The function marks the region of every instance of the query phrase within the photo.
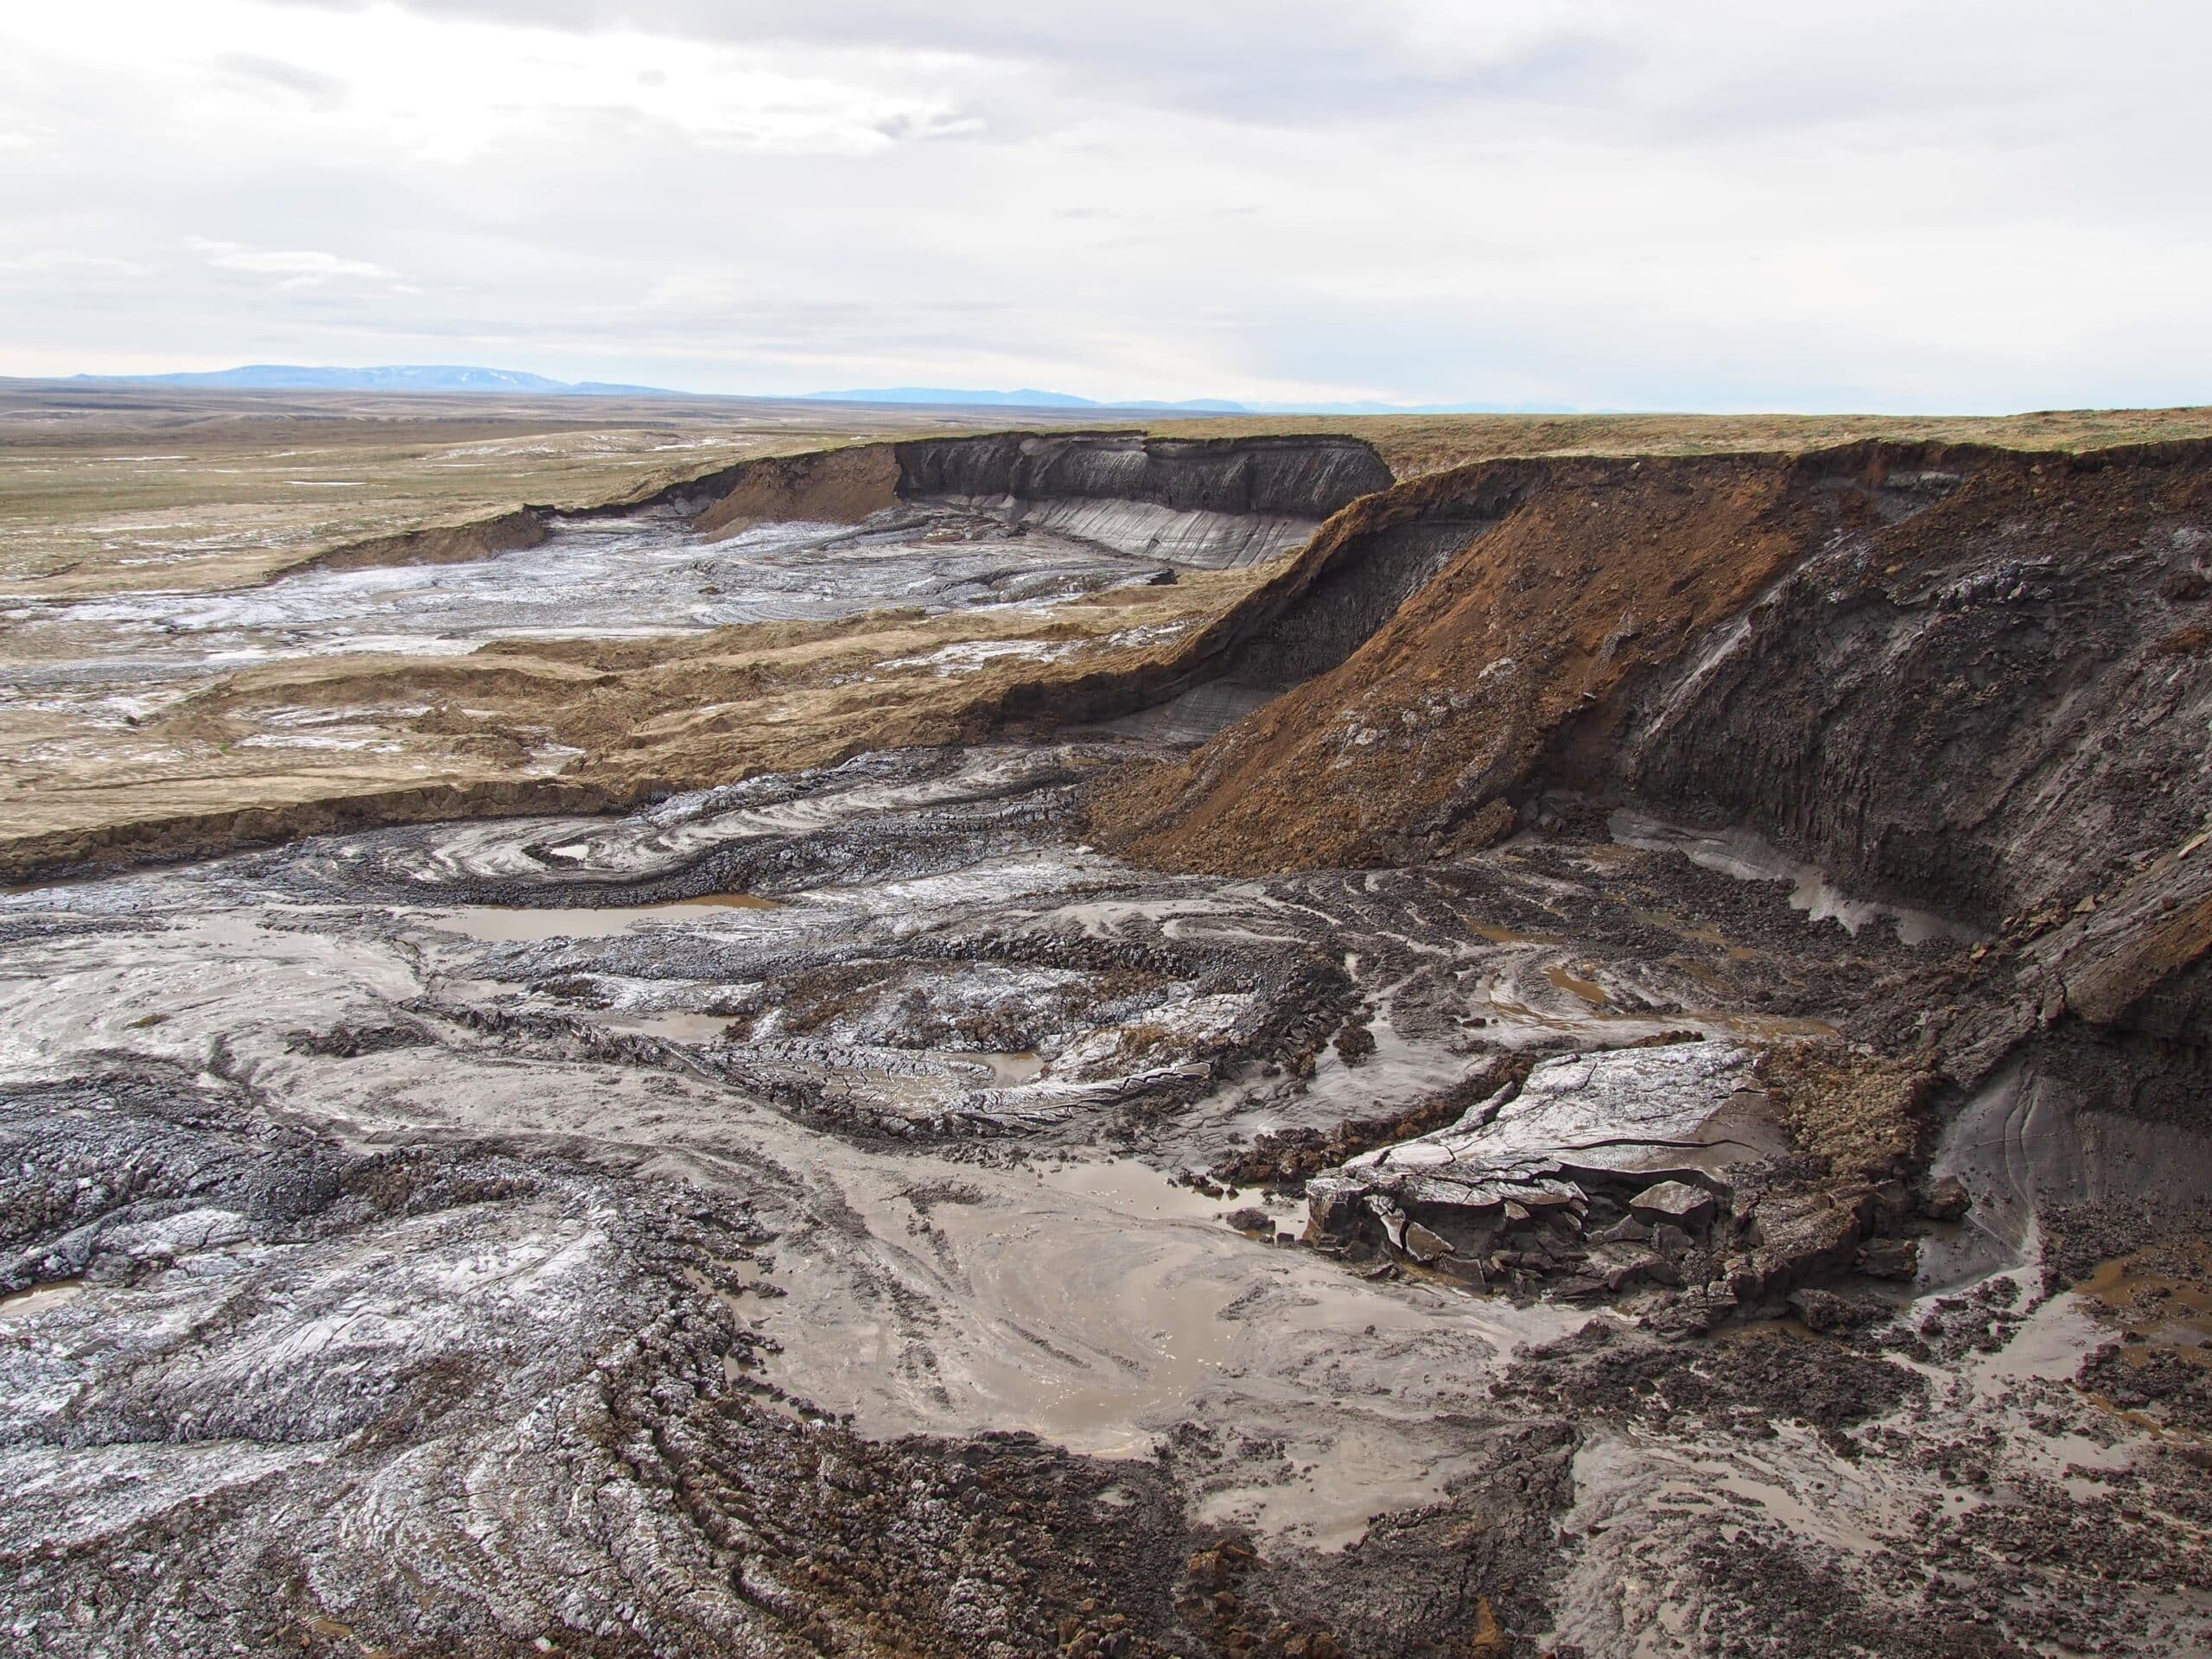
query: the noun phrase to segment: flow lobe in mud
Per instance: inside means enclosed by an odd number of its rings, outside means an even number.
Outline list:
[[[2088,810],[2107,777],[2059,757],[2035,785],[2056,827],[1966,868],[1924,834],[1838,856],[1847,814],[1769,810],[1784,739],[1814,699],[1752,696],[1745,664],[1786,660],[1777,631],[1887,627],[1890,658],[1967,686],[2001,608],[2082,597],[2072,566],[1909,581],[1885,542],[1979,488],[2002,499],[1923,553],[2004,566],[2020,470],[1730,467],[1695,511],[1804,535],[1816,569],[1698,589],[1683,613],[1529,701],[1497,690],[1542,652],[1461,660],[1464,586],[1521,594],[1572,514],[1541,465],[1390,488],[1350,451],[1008,442],[802,464],[653,509],[759,552],[834,534],[858,569],[989,579],[947,613],[1066,600],[1051,583],[1132,581],[1130,537],[1187,583],[1332,518],[1315,545],[1250,580],[1229,636],[1142,683],[1168,702],[1014,741],[902,747],[671,791],[621,814],[514,817],[367,830],[0,895],[0,1555],[12,1588],[0,1625],[24,1651],[1224,1655],[2197,1651],[2206,1637],[2202,1078],[2190,926],[2199,847],[2152,842],[2196,808],[2179,782],[2125,836]],[[2106,687],[2051,714],[2164,756],[2202,691],[2152,600],[2132,590],[2094,626],[2164,702]],[[1330,757],[1391,787],[1319,818],[1287,810],[1262,860],[1234,777],[1280,791]],[[1938,776],[1883,776],[1869,787],[1923,825],[1975,804]],[[2171,576],[2194,507],[2167,472],[2138,556]],[[930,499],[928,526],[792,530],[779,504],[869,519]],[[1711,486],[1695,466],[1672,480],[1573,472],[1574,493]],[[1510,704],[1513,742],[1470,770],[1469,729]],[[659,557],[619,515],[594,530],[608,560]],[[1954,758],[2004,730],[1961,691]],[[1763,758],[1732,772],[1693,753],[1741,740]],[[1823,713],[1855,744],[1872,717],[1853,702]]]

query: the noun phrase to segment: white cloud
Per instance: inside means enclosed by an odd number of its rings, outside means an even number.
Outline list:
[[[285,60],[248,52],[225,53],[211,60],[211,66],[253,85],[304,100],[310,106],[322,111],[341,108],[351,99],[351,85],[340,76],[320,73]]]
[[[387,279],[393,274],[376,264],[320,251],[261,249],[194,236],[187,238],[187,245],[215,268],[282,276],[296,282],[317,283],[340,277]]]
[[[2175,0],[2093,16],[2056,0],[1868,0],[1851,14],[1720,0],[1176,0],[1079,8],[1002,0],[416,0],[411,4],[82,0],[0,13],[0,109],[36,143],[2,168],[0,372],[72,349],[75,363],[474,360],[572,376],[768,392],[856,384],[1048,385],[1099,396],[1328,397],[1625,405],[2000,407],[2212,399],[2212,186],[2197,163],[2196,71],[2212,43],[2212,12]]]

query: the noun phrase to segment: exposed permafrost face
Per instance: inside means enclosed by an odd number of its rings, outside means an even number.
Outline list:
[[[1202,569],[1255,565],[1291,551],[1305,543],[1319,526],[1319,519],[1280,515],[1232,514],[1198,509],[1179,510],[1150,503],[1082,499],[1036,502],[1016,498],[946,498],[949,505],[1005,519],[1013,525],[1114,550],[1128,556]]]

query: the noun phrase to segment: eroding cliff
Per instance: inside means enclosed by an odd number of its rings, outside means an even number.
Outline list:
[[[1357,440],[1325,436],[1189,441],[1116,434],[1010,435],[972,439],[920,441],[897,445],[902,499],[958,504],[1147,556],[1211,568],[1253,563],[1287,551],[1306,540],[1322,521],[1362,496],[1391,486],[1391,472],[1370,447]]]
[[[1135,769],[1097,791],[1093,834],[1123,855],[1172,868],[1233,873],[1427,861],[1619,806],[1757,836],[1849,893],[1936,911],[1986,934],[1966,981],[1927,986],[1862,1022],[1867,1035],[1970,1088],[2028,1044],[2080,1104],[2206,1125],[2201,1107],[2212,923],[2212,448],[2186,443],[2076,456],[1869,444],[1813,455],[1506,461],[1437,474],[1363,501],[1332,524],[1299,562],[1304,585],[1225,652],[1292,678],[1302,659],[1272,642],[1328,638],[1302,661],[1323,664],[1446,544],[1441,568],[1344,658],[1175,762]]]
[[[1536,811],[1547,789],[1645,800],[1713,821],[1747,821],[1854,886],[1996,922],[2012,911],[2077,900],[2193,836],[2212,803],[2201,753],[2212,686],[2211,454],[2180,446],[2075,458],[1866,447],[1814,456],[1503,462],[1437,475],[1363,504],[1318,543],[1305,592],[1233,654],[1289,678],[1356,639],[1368,619],[1388,615],[1347,658],[1215,740],[1180,767],[1103,804],[1099,823],[1115,845],[1167,865],[1226,870],[1384,861],[1495,839]]]
[[[1640,670],[1679,660],[1704,632],[1740,613],[1819,532],[1789,522],[1791,462],[1729,457],[1668,463],[1605,461],[1497,463],[1421,479],[1349,514],[1308,554],[1312,587],[1253,638],[1262,661],[1268,641],[1326,640],[1308,659],[1320,662],[1351,646],[1358,620],[1380,617],[1400,586],[1414,592],[1343,660],[1213,741],[1183,766],[1103,800],[1099,823],[1110,845],[1172,867],[1230,871],[1394,861],[1494,840],[1515,822],[1509,792],[1523,786],[1569,724],[1625,689]],[[1460,543],[1424,584],[1440,544]],[[1275,666],[1292,666],[1301,652],[1279,645]]]

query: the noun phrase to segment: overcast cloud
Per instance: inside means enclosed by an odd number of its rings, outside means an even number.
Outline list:
[[[2200,80],[2212,54],[2212,7],[2174,0],[2096,9],[2034,0],[1872,0],[1845,10],[1707,0],[1181,0],[1065,7],[1026,0],[18,0],[0,8],[0,373],[128,372],[266,361],[468,363],[702,390],[770,393],[875,385],[1037,385],[1092,395],[1713,408],[1988,410],[2212,400],[2212,210]]]

